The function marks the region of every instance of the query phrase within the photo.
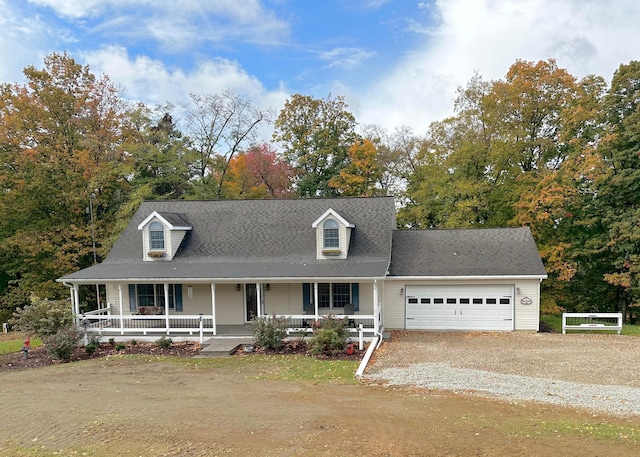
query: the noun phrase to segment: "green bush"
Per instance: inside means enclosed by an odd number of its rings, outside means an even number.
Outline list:
[[[56,300],[42,299],[34,295],[31,298],[31,304],[21,308],[17,308],[9,322],[17,330],[35,334],[38,336],[43,337],[56,334],[59,330],[68,328],[72,323],[72,315],[69,303],[65,300]]]
[[[172,344],[172,339],[167,337],[165,337],[163,336],[156,341],[156,344],[161,348],[169,348]]]
[[[115,350],[117,351],[121,351],[125,349],[126,349],[126,344],[120,342],[115,345]]]
[[[277,318],[275,315],[270,318],[264,317],[258,317],[252,321],[252,327],[255,345],[266,350],[279,350],[284,344],[284,339],[286,336],[287,323],[285,319]]]
[[[43,338],[47,352],[52,358],[67,361],[71,359],[73,348],[77,346],[83,334],[74,326],[68,326],[70,327],[59,329],[54,335],[48,335]]]
[[[94,354],[99,346],[99,339],[94,336],[92,336],[88,343],[85,347],[85,352],[90,355]]]
[[[314,326],[314,335],[310,342],[310,350],[313,355],[334,355],[343,351],[346,349],[346,339],[348,335],[348,319],[340,319],[330,316],[328,316],[316,322]]]

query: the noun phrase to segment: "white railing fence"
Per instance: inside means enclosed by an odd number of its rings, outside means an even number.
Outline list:
[[[617,331],[617,335],[621,333],[623,322],[622,313],[563,313],[562,322],[562,333],[564,334],[568,331],[579,331],[583,330],[592,331]]]

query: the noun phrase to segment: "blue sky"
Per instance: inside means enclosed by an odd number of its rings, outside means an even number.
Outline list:
[[[106,74],[125,91],[128,98],[151,104],[185,104],[189,93],[209,94],[231,89],[251,99],[257,106],[279,113],[288,97],[296,93],[317,97],[343,95],[359,124],[377,124],[391,130],[405,125],[419,135],[426,133],[429,122],[451,115],[456,88],[465,84],[476,71],[486,79],[502,78],[516,59],[536,60],[554,58],[578,78],[593,72],[609,81],[618,65],[640,58],[640,3],[636,0],[383,0],[0,0],[0,82],[23,82],[22,70],[26,65],[42,66],[42,58],[52,52],[68,51],[79,62],[88,64],[95,74]]]

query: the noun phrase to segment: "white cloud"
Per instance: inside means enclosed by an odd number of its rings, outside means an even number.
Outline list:
[[[400,64],[377,82],[354,104],[361,106],[361,112],[356,114],[361,123],[375,123],[390,127],[404,125],[412,126],[417,133],[424,133],[429,123],[451,114],[456,88],[466,84],[476,70],[486,79],[502,78],[516,59],[536,61],[555,57],[559,65],[578,77],[593,73],[609,80],[619,64],[626,63],[640,55],[640,29],[637,25],[637,19],[640,15],[640,3],[635,0],[619,0],[612,3],[598,0],[448,0],[436,0],[435,4],[429,6],[438,22],[434,27],[423,24],[414,25],[413,30],[424,34],[424,46],[408,53]]]
[[[356,68],[363,62],[375,55],[375,52],[357,48],[333,48],[319,53],[319,57],[323,60],[328,62],[328,68],[349,69]]]
[[[189,101],[189,94],[218,94],[228,89],[251,100],[259,109],[275,111],[276,116],[289,94],[283,86],[275,91],[267,91],[259,80],[250,75],[235,62],[224,59],[219,59],[204,61],[188,72],[181,69],[167,67],[163,62],[144,56],[130,57],[123,47],[111,46],[82,54],[84,61],[89,64],[93,74],[107,74],[112,81],[126,90],[125,96],[130,100],[143,102],[149,105],[161,105],[167,102],[180,106]],[[271,128],[261,133],[265,140],[270,140]]]
[[[29,0],[30,3],[49,8],[59,16],[79,23],[84,27],[92,27],[94,31],[141,39],[153,39],[161,43],[165,49],[177,50],[191,47],[194,43],[239,40],[255,43],[270,44],[276,43],[289,33],[288,24],[281,20],[258,0],[245,0],[241,2],[234,0],[92,0]],[[95,19],[97,23],[89,26],[86,19]]]

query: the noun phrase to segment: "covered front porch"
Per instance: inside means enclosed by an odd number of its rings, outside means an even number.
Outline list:
[[[251,321],[258,317],[285,319],[288,333],[303,335],[312,331],[315,322],[329,315],[347,319],[350,331],[355,334],[370,336],[380,333],[381,319],[380,302],[382,282],[378,280],[343,282],[342,277],[339,282],[245,282],[123,283],[106,283],[106,302],[98,300],[97,309],[84,310],[80,298],[80,284],[70,284],[71,299],[74,318],[78,326],[86,331],[88,335],[104,339],[152,339],[168,336],[177,340],[202,340],[213,337],[220,338],[252,335]],[[97,290],[96,285],[83,284]]]

